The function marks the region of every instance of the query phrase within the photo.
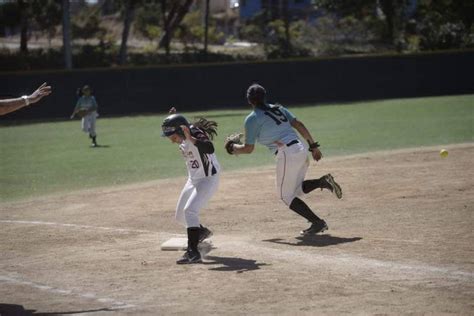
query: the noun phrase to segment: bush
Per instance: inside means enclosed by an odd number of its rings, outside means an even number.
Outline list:
[[[161,8],[159,4],[155,3],[148,3],[142,5],[137,9],[136,14],[134,25],[134,29],[141,35],[150,40],[157,38],[157,31],[161,32],[162,19]]]
[[[40,50],[31,50],[26,54],[19,52],[12,53],[8,50],[0,50],[0,68],[3,71],[32,70],[53,69],[59,69],[64,67],[64,60],[63,53],[59,50],[47,49],[49,50],[38,49]]]
[[[88,10],[84,10],[72,19],[72,38],[88,39],[97,37],[102,39],[106,33],[106,29],[100,26],[100,17],[97,11],[91,14]]]
[[[468,45],[469,41],[469,33],[462,22],[446,22],[441,14],[437,12],[433,12],[427,15],[418,23],[418,32],[420,36],[420,45],[422,49],[430,50],[460,48]]]

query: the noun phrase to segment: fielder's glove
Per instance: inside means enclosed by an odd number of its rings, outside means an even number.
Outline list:
[[[234,154],[233,149],[233,144],[242,144],[241,139],[243,135],[242,133],[234,133],[226,137],[224,146],[228,154]]]
[[[79,109],[75,114],[74,116],[81,118],[85,117],[86,116],[92,112],[88,109]]]

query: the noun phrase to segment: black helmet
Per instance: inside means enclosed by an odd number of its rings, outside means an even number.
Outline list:
[[[179,114],[172,114],[165,118],[162,124],[162,136],[170,136],[176,133],[181,136],[185,136],[180,126],[184,125],[189,127],[189,123],[184,116],[183,116]]]
[[[266,91],[264,87],[256,83],[253,83],[247,90],[247,99],[249,103],[252,103],[261,104],[265,103],[266,93]]]

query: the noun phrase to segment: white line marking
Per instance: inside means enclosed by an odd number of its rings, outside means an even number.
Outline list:
[[[82,297],[82,298],[95,300],[102,303],[107,303],[111,304],[113,309],[122,309],[135,307],[135,305],[130,304],[120,301],[109,298],[99,298],[96,294],[92,293],[76,293],[71,290],[61,289],[34,282],[23,280],[16,278],[5,276],[0,275],[0,282],[4,282],[13,284],[18,285],[23,285],[27,286],[52,293],[70,296]]]
[[[145,233],[160,234],[163,232],[157,232],[146,230],[141,230],[124,228],[106,227],[97,226],[83,225],[76,224],[60,223],[53,222],[33,221],[11,220],[0,220],[0,223],[20,224],[35,225],[43,225],[58,226],[78,228],[85,229],[92,229],[112,231],[118,232],[129,233]],[[162,233],[167,235],[171,235],[173,234],[167,233]]]
[[[366,274],[385,279],[394,279],[407,278],[409,273],[413,277],[422,277],[437,278],[444,277],[463,281],[474,280],[474,273],[459,270],[455,267],[451,268],[439,267],[422,264],[410,264],[391,261],[386,261],[361,257],[353,255],[344,254],[328,255],[304,252],[299,250],[283,250],[254,244],[246,241],[232,240],[221,235],[215,239],[217,248],[224,249],[230,249],[235,253],[237,244],[239,251],[246,252],[250,251],[258,255],[262,255],[269,256],[276,259],[314,266],[321,265],[326,265],[334,268],[339,267],[346,270],[353,270],[359,274]],[[95,229],[128,233],[133,232],[155,234],[161,234],[164,236],[182,236],[184,235],[152,231],[83,225],[36,221],[28,221],[0,220],[0,223],[25,224],[34,225],[48,225],[88,229]]]
[[[254,244],[249,242],[241,241],[232,241],[219,238],[219,241],[215,240],[215,244],[218,249],[231,249],[234,251],[250,252],[253,254],[261,256],[289,262],[317,267],[333,269],[340,271],[351,271],[351,273],[373,277],[385,280],[431,278],[435,279],[446,278],[463,282],[472,282],[474,279],[474,273],[460,270],[456,267],[440,267],[432,266],[421,263],[412,264],[366,258],[354,255],[344,254],[334,254],[329,255],[297,250],[283,250]]]

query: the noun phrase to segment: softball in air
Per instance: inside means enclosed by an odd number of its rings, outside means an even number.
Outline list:
[[[441,149],[440,151],[440,155],[442,158],[446,158],[448,155],[448,151],[445,149]]]

